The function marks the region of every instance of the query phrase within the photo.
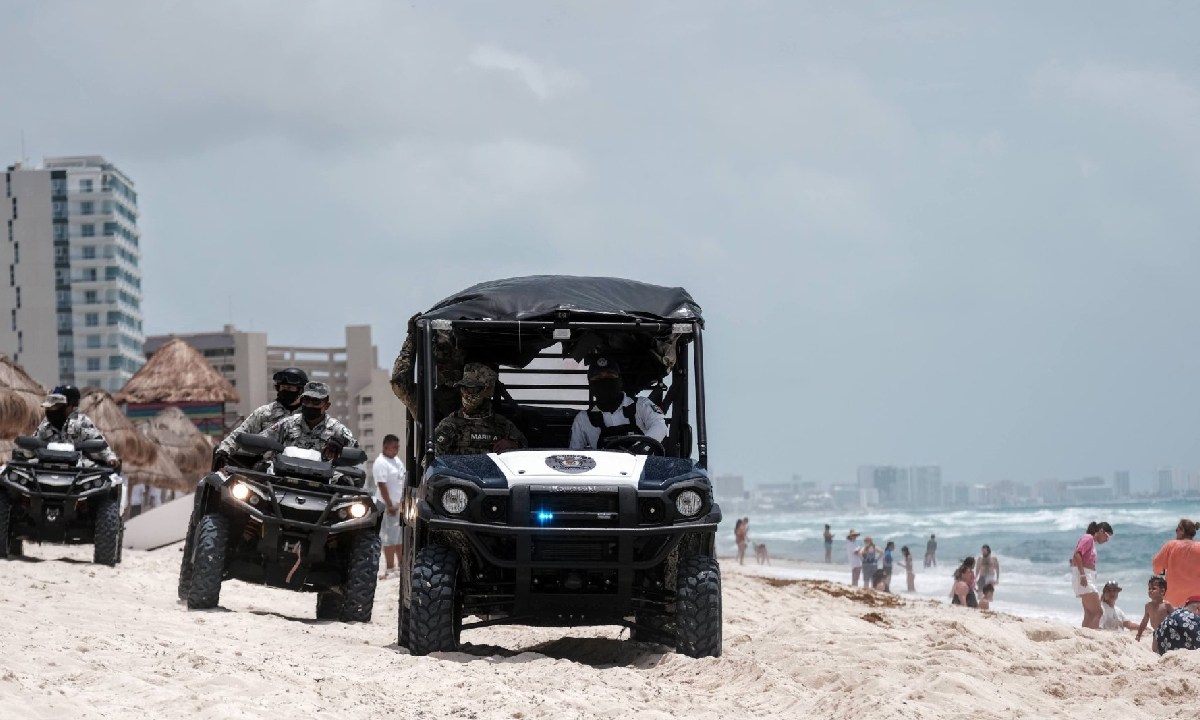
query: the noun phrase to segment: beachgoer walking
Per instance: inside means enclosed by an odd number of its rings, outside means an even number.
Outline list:
[[[1157,651],[1160,655],[1173,650],[1187,649],[1191,650],[1200,649],[1200,595],[1187,598],[1184,606],[1174,610],[1166,616],[1155,633],[1155,641],[1157,645]]]
[[[883,563],[882,568],[885,574],[885,590],[890,592],[890,584],[892,577],[894,566],[894,548],[895,546],[893,541],[887,541],[883,554]]]
[[[862,559],[859,553],[859,548],[856,541],[860,534],[852,528],[846,538],[846,548],[848,560],[851,566],[852,580],[851,582],[852,586],[857,586],[862,572]]]
[[[1155,574],[1165,575],[1170,588],[1164,597],[1175,607],[1180,607],[1189,596],[1200,595],[1200,543],[1196,543],[1197,523],[1187,519],[1180,519],[1176,529],[1176,539],[1166,542],[1152,560],[1152,569]]]
[[[1151,637],[1153,642],[1155,633],[1165,617],[1173,611],[1174,607],[1164,599],[1168,584],[1165,578],[1154,574],[1148,581],[1148,594],[1149,600],[1145,605],[1144,615],[1138,628],[1136,640],[1140,640],[1148,625],[1151,630]],[[1159,651],[1155,642],[1151,647],[1155,652]]]
[[[913,557],[907,545],[901,548],[906,576],[907,592],[915,592],[915,574],[913,564]]]
[[[978,578],[978,586],[998,584],[1000,571],[998,559],[992,552],[990,546],[985,544],[981,549],[981,553],[976,562],[976,571]]]
[[[831,564],[832,560],[833,535],[831,531],[831,526],[827,523],[824,527],[823,540],[824,540],[825,560],[825,564]]]
[[[978,603],[975,585],[975,557],[965,557],[953,573],[953,581],[951,596],[951,604],[974,608],[978,607]]]
[[[1071,559],[1072,575],[1072,585],[1075,595],[1080,598],[1084,612],[1082,627],[1094,629],[1099,629],[1099,624],[1103,614],[1097,582],[1096,565],[1097,558],[1096,545],[1106,543],[1114,533],[1108,522],[1092,522],[1079,540]]]
[[[862,563],[863,588],[871,588],[875,572],[878,568],[880,560],[880,553],[871,536],[866,536],[860,552]]]
[[[931,534],[928,542],[927,543],[924,561],[925,568],[926,567],[936,566],[936,556],[937,544],[935,535]]]
[[[748,516],[738,520],[734,530],[737,547],[737,559],[739,564],[744,564],[744,557],[747,545],[748,523]]]

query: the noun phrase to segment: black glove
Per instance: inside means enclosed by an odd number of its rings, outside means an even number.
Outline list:
[[[225,452],[221,450],[217,450],[213,452],[212,471],[217,471],[229,464],[229,455]]]

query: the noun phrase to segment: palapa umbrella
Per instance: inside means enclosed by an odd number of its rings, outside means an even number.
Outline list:
[[[177,467],[184,479],[194,479],[207,472],[211,465],[212,446],[209,440],[200,432],[183,411],[175,407],[168,407],[146,422],[138,423],[139,430],[159,446],[161,456],[165,454],[168,460]]]
[[[138,484],[142,484],[152,487],[188,492],[194,489],[196,483],[186,480],[176,465],[171,462],[166,452],[159,452],[151,462],[144,464],[126,464],[123,470],[131,489]]]
[[[140,432],[126,416],[110,394],[99,388],[88,388],[83,392],[78,409],[90,417],[104,436],[110,446],[122,460],[124,465],[151,466],[159,455],[157,444]]]
[[[0,355],[0,438],[12,439],[19,435],[31,433],[43,417],[41,405],[45,398],[46,390],[28,375],[21,366],[14,363],[5,355]]]
[[[204,357],[200,352],[180,338],[174,338],[156,350],[143,367],[131,377],[117,394],[117,401],[123,404],[141,404],[162,403],[171,404],[200,402],[213,403],[235,403],[240,400],[237,391]]]

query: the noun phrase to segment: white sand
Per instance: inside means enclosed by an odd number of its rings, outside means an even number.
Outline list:
[[[180,545],[152,552],[126,551],[125,562],[115,570],[89,565],[91,547],[27,546],[33,560],[0,562],[0,717],[43,718],[481,718],[721,718],[1057,718],[1170,718],[1194,715],[1200,695],[1200,652],[1176,652],[1161,659],[1129,634],[1100,633],[1047,622],[872,594],[831,583],[771,580],[726,563],[724,657],[697,661],[623,639],[621,628],[536,629],[499,627],[465,632],[465,652],[416,658],[394,646],[398,581],[381,583],[372,624],[351,625],[313,620],[315,597],[230,582],[224,586],[220,611],[188,612],[174,599]]]

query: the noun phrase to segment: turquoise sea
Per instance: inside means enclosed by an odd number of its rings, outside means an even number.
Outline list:
[[[772,568],[777,576],[830,579],[848,583],[850,575],[844,538],[851,528],[871,537],[882,548],[888,540],[895,541],[897,565],[892,584],[893,591],[904,592],[905,585],[899,549],[906,544],[914,555],[917,596],[947,601],[956,565],[966,555],[976,556],[986,542],[1000,561],[1000,581],[996,590],[994,610],[1079,624],[1082,614],[1079,601],[1071,592],[1068,562],[1076,543],[1090,521],[1108,521],[1116,531],[1111,541],[1098,547],[1098,574],[1100,581],[1117,580],[1123,589],[1116,604],[1136,621],[1141,618],[1153,556],[1166,541],[1174,538],[1174,529],[1181,517],[1200,518],[1200,502],[1163,502],[1114,505],[968,510],[878,510],[870,512],[750,514],[750,540],[766,544],[772,557],[808,561],[802,568]],[[736,553],[732,514],[722,525],[719,547],[723,556]],[[938,537],[937,567],[923,567],[926,543],[931,533]],[[824,565],[823,525],[830,524],[834,537],[833,565]],[[745,562],[755,562],[750,550]]]

